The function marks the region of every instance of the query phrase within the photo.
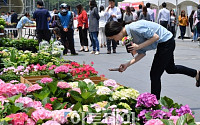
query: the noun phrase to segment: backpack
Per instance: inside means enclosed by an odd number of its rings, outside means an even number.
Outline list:
[[[200,9],[198,9],[197,12],[197,19],[200,20]]]

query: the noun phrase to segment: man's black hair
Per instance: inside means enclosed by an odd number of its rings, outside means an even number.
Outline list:
[[[167,5],[164,1],[162,4],[162,7],[166,8]]]
[[[147,3],[146,6],[148,8],[150,8],[151,4],[149,3]]]
[[[142,5],[140,3],[139,8],[140,9],[142,9]]]
[[[115,2],[115,0],[109,0],[109,2]]]
[[[200,3],[197,8],[200,9]]]
[[[105,33],[106,37],[109,37],[119,34],[123,28],[123,25],[120,23],[116,21],[112,21],[108,22],[105,26]]]
[[[44,5],[43,1],[37,1],[37,5],[41,6],[45,6]]]

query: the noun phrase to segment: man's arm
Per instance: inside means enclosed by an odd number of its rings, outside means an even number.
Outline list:
[[[71,12],[70,20],[69,23],[67,27],[68,29],[71,28],[72,28],[73,24],[73,16]]]

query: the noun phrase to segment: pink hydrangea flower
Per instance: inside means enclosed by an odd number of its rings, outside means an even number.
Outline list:
[[[42,107],[42,103],[39,101],[35,101],[28,103],[26,107],[30,107],[37,108]]]
[[[64,113],[71,112],[73,111],[69,108],[69,109],[56,110],[52,111],[52,112],[51,116],[52,114],[52,118],[55,122],[56,121],[61,124],[67,123],[68,121],[66,117],[68,117],[64,115],[66,114]]]
[[[32,119],[28,118],[26,125],[36,125],[36,124]]]
[[[57,67],[55,66],[57,65],[53,65],[49,67],[49,70],[51,70]]]
[[[46,122],[41,125],[62,125],[56,121],[55,121],[50,120]]]
[[[172,116],[171,115],[170,120],[173,120],[174,125],[176,125],[176,123],[179,118],[179,116]]]
[[[73,87],[69,86],[71,85],[66,82],[58,82],[57,87],[62,88],[60,89],[71,88]]]
[[[115,80],[109,79],[107,80],[106,80],[103,82],[106,87],[109,87],[107,86],[113,87],[114,91],[118,86],[119,88],[119,86]]]
[[[55,73],[57,74],[61,72],[64,73],[68,73],[69,69],[69,67],[67,66],[61,65],[63,66],[60,66],[55,69],[54,70]]]
[[[25,113],[19,113],[15,114],[12,114],[5,117],[13,118],[12,119],[11,123],[10,121],[9,123],[13,125],[24,125],[25,123],[28,119],[28,115]]]
[[[54,97],[50,98],[50,101],[52,102],[57,99],[57,97]]]
[[[147,125],[164,125],[164,124],[161,120],[157,119],[152,119],[148,121],[144,124]]]
[[[42,88],[39,84],[35,84],[33,85],[29,87],[28,86],[27,92],[31,92],[42,89]]]
[[[51,78],[46,77],[44,78],[43,78],[39,81],[42,83],[47,84],[45,83],[50,83],[54,80]]]
[[[17,88],[14,84],[8,83],[2,83],[0,86],[0,95],[3,95],[4,94],[10,97],[15,95],[19,93]]]
[[[19,83],[19,81],[15,80],[11,80],[10,83],[13,83],[11,84],[15,83]]]
[[[36,111],[35,111],[31,114],[31,118],[36,122],[41,119],[43,120],[44,119],[50,119],[51,117],[51,111],[47,110],[43,108],[37,108]]]
[[[33,100],[31,98],[27,97],[19,97],[16,101],[15,99],[15,103],[20,103],[24,104],[24,107],[27,107],[28,104],[33,102]]]
[[[18,93],[26,94],[27,88],[25,84],[21,83],[19,84],[15,84],[16,87],[18,91]]]

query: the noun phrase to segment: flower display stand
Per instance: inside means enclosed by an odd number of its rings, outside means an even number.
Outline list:
[[[96,77],[83,78],[76,78],[75,80],[79,81],[80,80],[88,79],[92,80],[95,84],[99,84],[97,83],[102,82],[109,79],[105,78],[105,77],[94,76]]]
[[[46,75],[43,75],[39,76],[20,76],[20,82],[22,83],[26,83],[30,85],[36,84],[36,81],[40,80],[45,77],[49,77],[50,79],[50,76]]]

